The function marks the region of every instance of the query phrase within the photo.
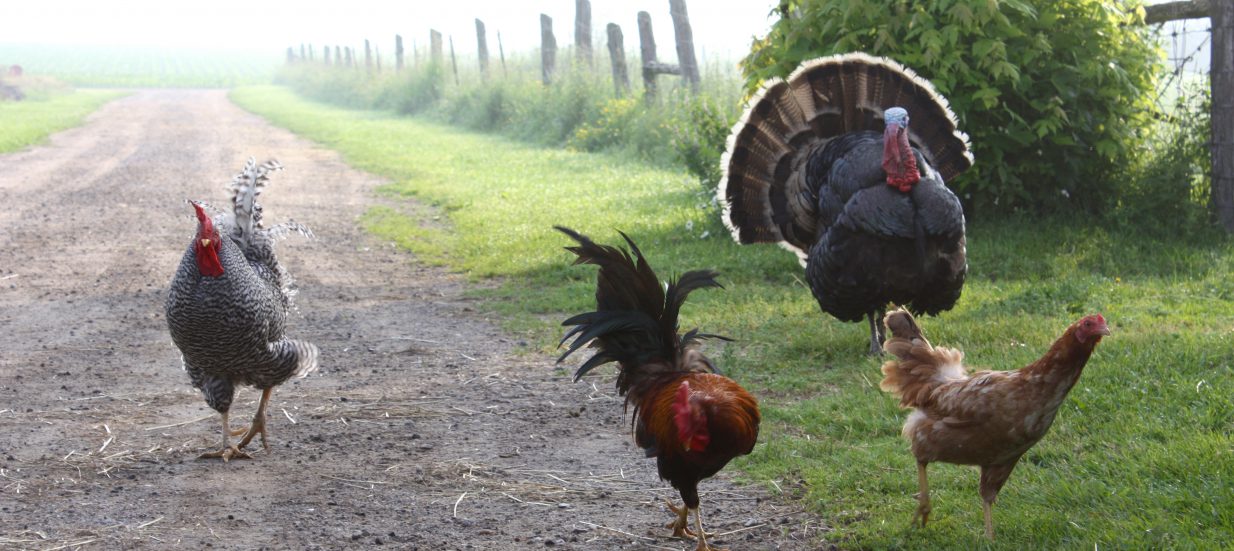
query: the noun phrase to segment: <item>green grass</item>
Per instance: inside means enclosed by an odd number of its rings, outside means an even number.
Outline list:
[[[24,147],[40,143],[52,133],[79,125],[85,117],[105,103],[123,95],[123,92],[99,90],[82,90],[64,94],[54,94],[42,99],[34,99],[18,102],[0,102],[0,153],[15,151]]]
[[[364,221],[372,232],[400,243],[425,259],[478,278],[496,278],[497,288],[481,292],[511,330],[524,333],[552,371],[551,353],[565,316],[593,308],[594,267],[571,267],[566,238],[549,227],[564,224],[611,244],[623,229],[638,242],[662,277],[694,268],[718,268],[726,289],[696,293],[684,310],[683,325],[735,337],[735,344],[708,343],[705,350],[732,376],[759,396],[765,417],[757,451],[735,463],[749,479],[788,493],[836,528],[825,537],[844,547],[942,549],[1220,548],[1234,546],[1234,342],[1234,249],[1218,234],[1176,235],[1165,241],[1133,229],[1073,221],[1016,219],[970,223],[970,280],[956,309],[922,323],[934,342],[961,347],[973,364],[1008,370],[1034,360],[1068,323],[1089,312],[1101,311],[1114,327],[1062,408],[1052,432],[1022,459],[994,510],[999,541],[988,547],[983,538],[975,469],[941,464],[931,466],[934,517],[926,530],[908,529],[916,488],[915,465],[898,431],[906,413],[877,388],[880,361],[867,357],[865,325],[840,323],[819,313],[793,256],[773,246],[738,246],[730,240],[695,180],[681,171],[654,168],[618,157],[548,149],[377,112],[345,110],[307,101],[282,88],[258,87],[234,90],[232,100],[280,125],[341,152],[351,165],[391,178],[384,192],[438,205],[446,219],[431,224],[377,208]]]

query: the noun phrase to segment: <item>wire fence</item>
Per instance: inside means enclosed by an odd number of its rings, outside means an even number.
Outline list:
[[[1203,95],[1202,88],[1207,82],[1211,64],[1210,60],[1212,33],[1210,19],[1189,19],[1163,23],[1158,25],[1155,30],[1158,38],[1167,52],[1167,68],[1168,72],[1158,85],[1155,95],[1155,102],[1163,112],[1171,112],[1179,101],[1195,101]]]

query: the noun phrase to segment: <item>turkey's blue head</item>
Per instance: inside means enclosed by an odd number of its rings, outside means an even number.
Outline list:
[[[218,253],[221,246],[219,233],[215,228],[211,219],[200,204],[194,202],[190,202],[195,209],[199,224],[198,231],[193,244],[194,255],[199,272],[204,276],[217,277],[223,275],[224,271]]]
[[[884,112],[885,129],[884,134],[884,152],[882,166],[887,176],[887,184],[905,193],[911,191],[913,185],[920,180],[920,176],[915,157],[909,144],[907,130],[909,119],[908,112],[902,107],[891,107]]]

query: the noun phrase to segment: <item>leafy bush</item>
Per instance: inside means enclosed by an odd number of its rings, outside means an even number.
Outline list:
[[[896,59],[928,79],[949,99],[964,129],[972,138],[977,165],[951,184],[967,203],[980,209],[1048,211],[1077,207],[1090,211],[1102,211],[1116,200],[1119,180],[1144,142],[1154,109],[1148,97],[1161,66],[1161,54],[1143,23],[1141,0],[854,0],[843,2],[821,0],[782,0],[778,9],[782,17],[742,62],[749,93],[768,77],[788,75],[801,61],[820,56],[859,50]]]
[[[672,146],[680,162],[709,189],[714,189],[722,176],[721,157],[724,151],[727,139],[739,115],[736,105],[730,103],[726,109],[720,101],[706,96],[702,96],[687,100],[683,110],[687,119],[674,126],[673,131]]]

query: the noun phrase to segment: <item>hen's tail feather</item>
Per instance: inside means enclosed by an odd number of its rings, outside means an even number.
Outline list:
[[[232,203],[234,220],[233,233],[242,248],[247,249],[253,233],[262,227],[262,208],[256,199],[268,182],[270,174],[283,168],[277,160],[271,159],[258,165],[253,157],[250,157],[241,173],[237,174],[226,190]]]
[[[909,312],[901,308],[888,312],[883,322],[892,335],[884,345],[884,350],[897,358],[884,363],[881,369],[885,377],[880,383],[881,389],[899,396],[901,407],[920,407],[928,404],[933,390],[941,384],[966,378],[966,371],[962,364],[963,353],[958,350],[942,347],[935,348],[930,344]]]
[[[315,344],[305,341],[290,339],[284,339],[268,344],[272,352],[290,367],[290,374],[287,378],[304,378],[318,368],[319,351]]]
[[[713,336],[692,331],[683,338],[677,335],[677,320],[681,305],[692,291],[707,287],[718,287],[714,271],[691,271],[664,287],[637,246],[626,234],[621,234],[630,248],[629,252],[616,247],[596,244],[591,239],[568,228],[554,226],[579,244],[565,248],[579,256],[574,263],[599,265],[596,296],[597,310],[573,316],[563,322],[563,326],[573,326],[561,340],[561,344],[574,339],[558,361],[562,360],[589,343],[600,350],[575,371],[575,381],[597,366],[615,361],[620,364],[622,372],[618,379],[619,391],[625,395],[631,386],[654,374],[684,370],[678,365],[680,352],[700,339]]]
[[[891,59],[853,53],[806,61],[785,80],[772,79],[756,94],[730,134],[722,161],[724,174],[716,193],[724,209],[723,220],[739,243],[778,242],[803,256],[816,237],[815,216],[818,199],[805,166],[809,156],[835,137],[854,131],[883,130],[883,111],[893,106],[906,107],[913,121],[908,130],[910,142],[947,181],[973,164],[967,136],[957,129],[956,118],[945,99],[927,81]]]

